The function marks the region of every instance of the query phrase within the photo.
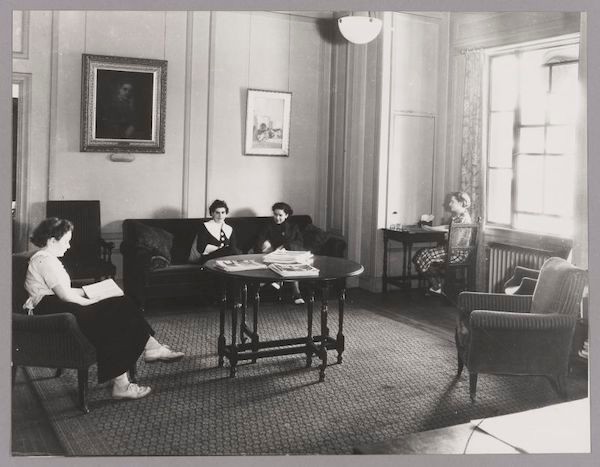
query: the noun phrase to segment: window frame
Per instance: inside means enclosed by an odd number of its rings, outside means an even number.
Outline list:
[[[486,205],[485,226],[486,230],[495,231],[500,235],[504,232],[509,235],[519,234],[531,237],[545,236],[561,242],[565,239],[572,239],[574,232],[566,234],[551,233],[533,230],[529,230],[516,226],[516,217],[519,213],[527,215],[527,211],[517,210],[517,181],[518,159],[521,154],[519,150],[520,132],[522,127],[540,127],[544,129],[544,153],[526,153],[536,156],[544,157],[561,156],[566,153],[546,153],[546,138],[549,127],[560,126],[549,122],[549,112],[545,113],[543,124],[532,124],[522,125],[521,120],[521,80],[517,77],[517,85],[515,103],[513,110],[513,139],[511,161],[511,167],[492,167],[490,163],[491,117],[494,112],[500,113],[500,110],[492,111],[492,63],[495,58],[509,55],[516,56],[518,65],[517,70],[521,72],[520,61],[523,53],[538,50],[577,45],[580,41],[580,34],[576,33],[543,40],[486,49],[486,62],[484,72],[484,96],[482,112],[483,119],[483,131],[484,135],[482,149],[484,162],[485,198]],[[490,177],[490,172],[496,170],[500,171],[505,170],[510,171],[511,180],[510,193],[510,223],[493,222],[489,221]],[[552,87],[552,73],[555,67],[577,63],[581,60],[577,59],[568,59],[546,64],[550,67],[548,74],[548,91]],[[547,217],[563,218],[564,216],[533,212],[532,214]]]

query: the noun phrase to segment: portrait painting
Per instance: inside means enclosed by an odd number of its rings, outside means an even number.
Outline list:
[[[289,136],[291,101],[291,93],[248,89],[245,150],[245,155],[258,155],[289,156]]]
[[[82,60],[83,85],[82,94],[82,124],[81,151],[149,152],[164,153],[164,126],[166,99],[166,61],[134,58],[101,56],[84,54]]]

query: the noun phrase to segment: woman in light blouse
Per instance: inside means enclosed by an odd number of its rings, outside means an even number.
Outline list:
[[[225,219],[229,213],[229,208],[225,201],[217,199],[210,205],[209,210],[212,219],[202,224],[201,228],[198,232],[191,249],[188,261],[192,263],[204,263],[210,259],[231,255],[241,254],[236,245],[235,232],[231,226],[225,223]]]

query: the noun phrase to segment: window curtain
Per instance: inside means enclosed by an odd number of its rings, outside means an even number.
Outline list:
[[[483,136],[483,78],[484,66],[486,61],[484,51],[480,50],[467,50],[463,52],[465,61],[463,111],[462,126],[461,175],[461,190],[470,195],[472,202],[470,211],[473,222],[480,218],[485,220],[485,199],[484,178],[485,166],[482,146]],[[485,290],[487,270],[486,263],[482,220],[481,229],[478,236],[478,242],[476,268],[476,290],[481,291]]]

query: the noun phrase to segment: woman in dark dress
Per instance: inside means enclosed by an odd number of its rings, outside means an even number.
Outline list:
[[[181,352],[176,352],[161,344],[153,337],[154,331],[141,314],[135,302],[126,296],[113,297],[102,300],[87,298],[83,289],[71,287],[71,280],[59,259],[69,249],[74,225],[66,219],[49,218],[41,222],[34,231],[31,239],[32,243],[40,248],[30,259],[25,281],[25,288],[30,296],[24,306],[30,314],[41,315],[66,312],[74,315],[82,332],[90,341],[97,351],[98,382],[113,380],[112,396],[116,399],[136,399],[149,395],[151,387],[137,385],[128,380],[127,370],[133,366],[142,353],[146,362],[178,360],[185,355]]]
[[[204,223],[200,229],[192,245],[188,261],[192,263],[200,263],[202,264],[211,259],[231,255],[241,254],[236,245],[235,232],[231,226],[224,222],[229,212],[229,208],[224,200],[216,200],[209,206],[209,212],[212,218],[211,220]]]
[[[303,249],[303,238],[298,226],[287,221],[288,217],[293,214],[293,210],[289,204],[282,202],[277,202],[272,206],[273,216],[272,220],[260,233],[257,239],[254,250],[261,253],[268,253],[281,248],[284,248],[289,251],[299,251]],[[300,293],[298,281],[291,281],[293,289],[292,298],[295,304],[301,305],[305,303]]]

